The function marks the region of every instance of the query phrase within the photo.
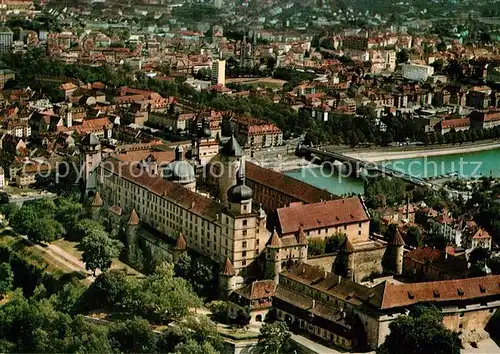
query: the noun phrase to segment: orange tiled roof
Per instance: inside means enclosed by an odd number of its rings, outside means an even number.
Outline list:
[[[277,209],[279,223],[283,234],[296,233],[301,226],[305,231],[334,226],[368,221],[369,218],[361,201],[358,197],[352,197],[350,198],[331,200],[317,203],[281,208]]]
[[[272,170],[264,168],[246,160],[246,174],[247,180],[263,185],[289,196],[305,203],[314,203],[338,197],[325,190],[318,188],[306,183]]]
[[[142,187],[159,196],[172,201],[181,207],[205,219],[215,220],[219,217],[221,212],[225,209],[223,205],[185,188],[173,182],[167,180],[157,175],[153,175],[146,173],[141,173],[137,167],[123,162],[113,157],[109,157],[101,163],[101,167],[107,171]]]
[[[439,302],[456,301],[482,298],[500,294],[500,275],[493,275],[482,277],[461,279],[418,283],[401,283],[395,284],[387,281],[374,288],[375,292],[380,292],[382,296],[376,296],[372,298],[371,303],[381,309],[387,309],[407,306],[419,303],[430,302]]]

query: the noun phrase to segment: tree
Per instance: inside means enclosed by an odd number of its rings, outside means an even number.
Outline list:
[[[28,231],[27,236],[30,241],[37,242],[51,242],[62,237],[64,232],[64,229],[58,221],[47,218],[43,218],[34,220],[30,227]]]
[[[69,199],[65,198],[58,198],[56,201],[57,208],[55,212],[55,218],[58,222],[62,224],[67,234],[72,233],[76,225],[83,215],[83,211],[81,203],[74,202]]]
[[[4,215],[6,219],[7,220],[11,220],[19,209],[18,205],[14,203],[9,203],[7,204],[3,204],[0,208],[0,213]]]
[[[396,56],[397,64],[406,63],[409,59],[409,54],[407,50],[405,49],[403,49],[397,53]]]
[[[105,232],[103,225],[98,222],[94,220],[88,219],[82,219],[76,223],[73,230],[75,240],[81,240],[86,236],[90,235],[92,233],[102,231],[100,232]]]
[[[179,343],[175,348],[174,354],[216,354],[218,353],[209,342],[201,344],[191,339],[184,343]]]
[[[2,263],[0,266],[0,295],[5,295],[8,291],[12,290],[14,282],[14,274],[11,267],[9,263]]]
[[[459,354],[462,347],[458,333],[447,329],[442,323],[442,315],[438,308],[432,307],[426,308],[422,306],[417,306],[410,314],[410,316],[400,316],[389,325],[390,333],[386,338],[385,342],[377,352],[393,354],[399,353],[403,354],[432,353],[442,353]]]
[[[99,269],[104,272],[110,267],[113,259],[119,256],[123,246],[118,240],[111,239],[106,232],[96,230],[84,237],[80,244],[80,245],[83,250],[82,258],[86,265],[86,270],[92,270],[94,275],[97,269]]]
[[[236,318],[234,320],[235,325],[239,327],[244,327],[248,325],[250,321],[251,317],[249,313],[248,309],[244,308],[245,309],[240,309],[238,310]]]
[[[131,302],[125,305],[133,311],[144,314],[148,319],[152,318],[160,321],[164,320],[177,319],[187,316],[190,309],[199,307],[203,304],[200,298],[194,294],[190,285],[185,279],[174,277],[174,273],[173,266],[167,263],[163,263],[156,269],[154,274],[144,279],[130,298]]]
[[[409,244],[413,246],[419,247],[423,245],[423,238],[421,232],[419,228],[415,226],[411,226],[407,228],[406,239],[408,243]]]
[[[261,353],[267,354],[271,354],[284,353],[288,352],[289,343],[291,335],[288,331],[288,328],[285,322],[279,321],[272,323],[264,323],[261,328],[260,332],[259,341],[259,345],[261,349]]]
[[[157,350],[158,336],[153,331],[149,322],[141,318],[135,317],[135,318],[114,324],[110,329],[109,338],[111,345],[122,353],[153,353],[159,351]]]

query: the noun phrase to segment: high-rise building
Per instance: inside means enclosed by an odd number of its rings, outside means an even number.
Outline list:
[[[226,60],[220,58],[216,60],[215,60],[212,65],[212,82],[214,85],[218,85],[225,86],[225,74]]]
[[[13,33],[9,28],[5,27],[1,27],[0,30],[0,52],[5,52],[10,50],[13,42]]]

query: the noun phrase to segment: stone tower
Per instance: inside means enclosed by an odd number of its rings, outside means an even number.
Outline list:
[[[177,262],[182,254],[186,252],[187,248],[187,243],[182,233],[180,233],[176,241],[176,244],[174,248],[173,259],[174,262]]]
[[[219,288],[220,294],[223,299],[227,299],[230,293],[235,290],[235,285],[234,278],[236,274],[233,264],[227,256],[221,272],[219,276]]]
[[[230,139],[224,144],[220,152],[221,166],[220,165],[221,170],[219,173],[219,198],[224,205],[227,205],[227,191],[236,184],[236,173],[240,165],[240,162],[243,158],[244,152],[234,135],[232,135]]]
[[[308,241],[306,236],[303,230],[302,226],[300,226],[297,235],[297,242],[299,249],[299,262],[305,262],[307,261]]]
[[[397,275],[401,275],[403,270],[403,261],[404,241],[397,227],[393,236],[389,242],[387,247],[389,248],[390,256],[390,262],[391,270]]]
[[[266,249],[266,278],[271,279],[278,283],[279,279],[279,275],[282,269],[281,264],[281,251],[280,253],[281,245],[281,240],[278,235],[278,234],[275,228]]]
[[[91,218],[94,220],[98,220],[100,211],[102,206],[103,206],[103,202],[99,192],[96,192],[90,206]]]
[[[129,262],[133,264],[137,264],[139,255],[138,248],[139,247],[137,239],[137,230],[139,226],[140,221],[135,209],[133,209],[127,221],[126,227],[125,231],[126,235],[127,257]]]
[[[131,213],[127,222],[126,231],[127,238],[127,242],[129,245],[134,244],[136,243],[137,231],[139,224],[139,218],[134,208]]]
[[[93,134],[89,132],[82,141],[82,149],[80,157],[83,174],[83,181],[85,189],[85,197],[87,197],[96,190],[97,179],[96,170],[102,159],[101,146],[99,139]]]
[[[346,237],[340,249],[334,265],[334,271],[335,273],[351,280],[354,280],[354,274],[355,270],[354,265],[354,254],[355,250],[350,241],[348,237]]]

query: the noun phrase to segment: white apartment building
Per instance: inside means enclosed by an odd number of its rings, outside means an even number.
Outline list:
[[[431,66],[418,64],[404,63],[401,64],[402,70],[402,76],[407,79],[417,81],[426,81],[428,77],[434,74],[434,68]]]

